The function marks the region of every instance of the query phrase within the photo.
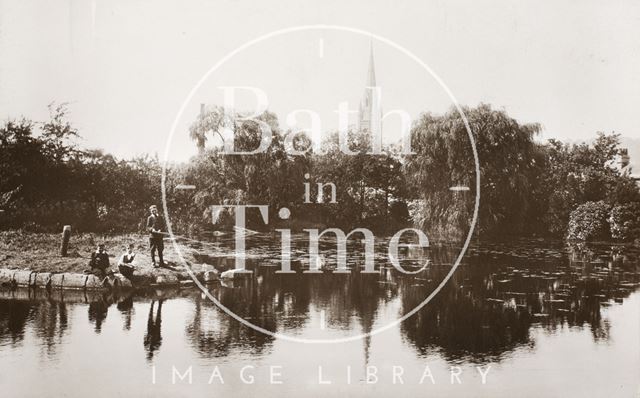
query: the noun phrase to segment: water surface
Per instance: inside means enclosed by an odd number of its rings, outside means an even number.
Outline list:
[[[16,290],[0,290],[0,386],[12,396],[265,396],[324,396],[337,393],[353,396],[389,396],[393,394],[448,396],[635,396],[640,372],[640,276],[636,251],[608,246],[568,248],[558,243],[529,241],[473,247],[447,284],[423,309],[397,326],[370,337],[351,342],[330,345],[304,344],[276,339],[240,324],[216,307],[197,289],[139,292],[132,295]],[[347,337],[369,332],[403,316],[426,298],[447,274],[459,247],[441,244],[424,251],[407,249],[403,254],[407,268],[431,260],[427,271],[414,276],[402,275],[383,261],[386,241],[379,241],[376,274],[357,272],[363,255],[350,256],[351,274],[276,274],[279,244],[257,239],[249,249],[248,266],[254,270],[253,276],[240,282],[209,285],[211,294],[243,318],[270,331],[307,339]],[[336,255],[328,246],[323,250],[329,267]],[[191,384],[175,376],[174,367],[181,376],[191,368]],[[304,270],[304,254],[298,244],[299,265]],[[485,385],[480,372],[486,372]]]

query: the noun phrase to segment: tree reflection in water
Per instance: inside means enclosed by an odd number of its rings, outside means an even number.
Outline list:
[[[566,251],[561,247],[550,249],[540,249],[535,246],[519,245],[517,249],[497,245],[474,249],[469,261],[460,267],[446,286],[427,306],[402,324],[402,329],[408,340],[423,355],[436,348],[451,360],[461,359],[483,361],[488,359],[496,361],[520,345],[533,345],[528,335],[533,324],[552,333],[559,327],[580,327],[587,324],[596,340],[609,338],[609,325],[602,321],[601,308],[621,301],[638,287],[638,265],[631,250],[625,262],[610,248],[593,246],[585,250],[584,246],[570,247]],[[403,280],[403,314],[416,306],[425,294],[411,294],[410,281]],[[434,267],[428,273],[429,277],[439,281],[447,270]]]
[[[263,353],[271,343],[272,338],[245,326],[225,314],[211,303],[207,298],[197,295],[194,299],[195,307],[192,321],[186,327],[186,335],[190,343],[199,355],[205,358],[223,357],[228,355],[234,350],[247,351],[257,355]],[[263,323],[262,327],[274,327]]]
[[[60,295],[51,295],[41,296],[36,300],[36,292],[31,290],[23,291],[4,291],[0,299],[0,345],[10,343],[13,347],[21,344],[24,338],[27,324],[32,324],[36,336],[41,342],[40,346],[43,350],[43,354],[53,358],[56,354],[55,348],[62,342],[69,325],[69,319],[67,311],[67,304]],[[11,300],[5,296],[10,294]]]
[[[4,299],[0,300],[0,341],[3,345],[9,343],[13,346],[15,346],[23,340],[25,332],[25,327],[30,316],[36,307],[37,303],[33,303],[29,301],[19,301]]]
[[[619,247],[585,246],[566,247],[548,242],[520,242],[473,247],[451,279],[429,304],[399,325],[404,341],[422,355],[438,352],[451,361],[498,361],[519,347],[532,347],[534,343],[529,334],[534,327],[553,334],[557,328],[588,326],[595,340],[608,340],[610,327],[601,317],[601,307],[620,303],[638,288],[639,276],[637,250]],[[426,271],[414,276],[402,274],[378,259],[380,273],[366,274],[357,271],[361,255],[349,259],[354,271],[349,274],[322,273],[318,274],[278,274],[275,267],[256,262],[248,262],[255,272],[252,276],[240,281],[211,284],[210,292],[227,307],[243,318],[269,331],[287,334],[303,334],[309,328],[318,328],[318,313],[323,310],[327,329],[353,335],[371,331],[377,323],[382,325],[408,313],[435,289],[449,270],[458,248],[446,245],[435,245],[426,252],[415,252],[408,248],[402,253],[409,263],[418,266],[428,258],[432,264]],[[69,328],[69,306],[86,305],[90,323],[96,333],[101,333],[110,306],[115,304],[122,317],[122,329],[129,332],[137,321],[135,308],[148,303],[147,324],[143,339],[147,359],[152,360],[162,344],[163,301],[173,299],[170,293],[140,292],[123,296],[37,290],[12,290],[2,288],[0,292],[0,344],[16,346],[22,343],[27,327],[32,328],[44,349],[44,355],[52,356]],[[224,313],[196,289],[179,291],[178,295],[191,301],[194,309],[184,328],[186,340],[202,358],[224,357],[239,351],[260,356],[271,349],[273,338],[247,327]],[[367,360],[370,340],[364,339],[364,355]],[[298,261],[293,268],[300,270],[305,265]],[[335,253],[329,253],[328,260],[335,259]]]

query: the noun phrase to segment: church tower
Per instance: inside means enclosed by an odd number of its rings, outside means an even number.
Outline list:
[[[374,137],[379,136],[381,140],[382,129],[381,124],[382,112],[380,102],[381,93],[380,89],[377,85],[375,73],[373,47],[371,43],[370,50],[370,54],[367,77],[363,96],[360,103],[359,112],[359,129],[363,131],[366,130],[372,133]]]

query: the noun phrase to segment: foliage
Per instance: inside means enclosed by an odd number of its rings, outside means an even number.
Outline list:
[[[237,204],[267,204],[271,212],[270,219],[274,219],[280,207],[289,207],[294,218],[304,219],[308,222],[347,228],[358,226],[391,227],[389,220],[405,221],[406,216],[401,203],[404,176],[399,158],[391,153],[373,156],[365,153],[371,148],[369,133],[361,132],[349,132],[348,145],[355,155],[347,155],[341,151],[337,132],[322,143],[322,154],[311,154],[311,141],[304,133],[288,131],[284,133],[279,129],[275,115],[266,112],[255,119],[268,124],[272,132],[272,138],[266,151],[248,155],[229,155],[223,148],[230,138],[223,131],[230,126],[236,131],[233,137],[235,151],[252,151],[260,145],[260,131],[256,123],[241,120],[243,115],[233,117],[224,114],[222,107],[212,107],[198,117],[190,129],[191,137],[200,149],[200,155],[190,161],[186,167],[185,180],[204,187],[193,193],[192,201],[195,205],[195,213],[203,220],[210,221],[209,207],[226,203]],[[325,183],[323,204],[317,204],[317,186]],[[253,211],[253,217],[248,217],[252,227],[259,227],[264,223],[256,217],[258,213]],[[329,203],[331,199],[331,187],[329,183],[335,184],[337,204]],[[309,185],[311,203],[305,203],[305,184]],[[299,153],[294,155],[289,144]],[[208,148],[203,147],[209,141]]]
[[[475,162],[464,121],[455,108],[443,115],[423,114],[411,130],[412,155],[402,155],[393,146],[374,156],[369,132],[353,130],[346,134],[347,155],[337,133],[330,134],[317,149],[304,133],[280,130],[276,115],[267,111],[253,120],[245,120],[244,114],[226,115],[221,107],[206,108],[188,130],[200,152],[186,163],[167,165],[165,177],[168,206],[174,231],[183,234],[233,225],[232,213],[213,214],[212,206],[240,204],[265,205],[269,208],[269,226],[265,226],[256,209],[247,211],[249,229],[316,225],[352,229],[359,226],[390,233],[407,226],[409,221],[432,234],[448,237],[462,236],[468,229],[475,198]],[[568,145],[555,140],[542,144],[533,140],[540,127],[536,124],[523,124],[486,104],[464,110],[475,139],[480,168],[481,202],[476,232],[485,239],[497,236],[553,235],[579,239],[602,239],[608,235],[603,208],[611,209],[611,231],[615,239],[633,239],[640,236],[640,192],[634,180],[614,167],[620,152],[618,135],[599,133],[594,142]],[[64,224],[72,224],[77,231],[113,232],[140,231],[150,204],[160,204],[162,169],[158,159],[146,156],[124,161],[100,150],[80,149],[75,144],[79,132],[69,123],[65,105],[50,106],[50,120],[40,124],[26,119],[8,120],[0,128],[0,209],[0,228],[59,231]],[[323,203],[305,203],[305,189],[309,186],[312,202],[317,202],[317,184],[325,185]],[[280,221],[277,211],[286,206],[293,218]],[[250,152],[260,147],[266,150],[242,154],[229,154],[231,144],[236,151]],[[335,185],[337,203],[330,203],[331,183]],[[178,184],[195,185],[195,190],[176,190]],[[470,191],[450,191],[453,186],[469,186]],[[268,142],[262,135],[265,125],[270,131]]]
[[[229,154],[219,146],[210,145],[209,148],[203,148],[207,138],[206,132],[221,130],[224,123],[232,125],[235,130],[233,138],[236,151],[248,152],[257,149],[261,142],[261,131],[257,122],[240,120],[240,116],[231,119],[224,116],[220,107],[214,107],[199,117],[191,129],[191,136],[202,151],[185,165],[181,173],[185,183],[194,185],[198,188],[181,201],[195,206],[183,214],[191,225],[196,225],[202,228],[212,225],[211,207],[225,204],[268,205],[271,213],[268,219],[273,220],[281,207],[288,207],[294,215],[302,202],[304,174],[309,171],[309,155],[291,155],[286,151],[285,142],[287,134],[283,134],[278,125],[277,118],[274,114],[266,112],[254,119],[267,124],[271,132],[271,139],[266,150],[253,154]],[[264,223],[260,218],[257,210],[248,210],[247,215],[249,225],[255,228],[264,228]],[[219,139],[230,139],[219,133]],[[174,208],[170,203],[173,212]]]
[[[567,231],[567,240],[591,241],[598,240],[608,240],[611,236],[607,219],[610,209],[610,205],[603,201],[596,202],[587,202],[582,204],[572,211],[570,215]]]
[[[532,139],[539,130],[539,125],[522,125],[501,111],[497,111],[486,105],[464,110],[474,135],[480,164],[481,198],[477,231],[483,238],[499,235],[566,235],[571,212],[584,203],[602,201],[610,206],[640,201],[640,192],[635,181],[614,166],[620,152],[618,135],[599,133],[592,144],[583,143],[571,145],[552,140],[545,144],[538,144]],[[459,185],[473,187],[475,181],[473,160],[466,130],[461,117],[453,110],[443,116],[423,115],[412,131],[412,145],[416,155],[407,157],[406,174],[413,187],[423,187],[413,192],[413,199],[423,200],[411,204],[411,214],[415,224],[441,234],[453,234],[457,231],[466,231],[472,212],[472,192],[466,197],[448,192],[448,187]],[[572,238],[592,233],[588,231],[579,231],[580,225],[573,222]]]
[[[391,150],[375,155],[366,153],[372,151],[371,136],[367,131],[351,131],[346,134],[346,145],[353,154],[346,154],[340,147],[340,138],[338,133],[331,134],[322,145],[322,153],[313,155],[311,186],[315,188],[318,184],[334,183],[336,187],[338,204],[329,203],[330,199],[325,191],[325,204],[315,207],[323,223],[346,228],[366,227],[375,230],[388,230],[406,222],[404,199],[405,182],[399,155]]]
[[[455,108],[442,116],[424,114],[411,130],[412,148],[415,154],[407,157],[406,172],[407,178],[415,188],[414,197],[425,201],[415,216],[416,223],[422,227],[428,227],[444,232],[466,231],[473,211],[476,181],[475,172],[476,168],[468,134],[462,118]],[[530,194],[532,178],[535,174],[537,148],[532,139],[539,130],[539,126],[534,124],[521,125],[502,111],[493,110],[489,105],[481,105],[476,108],[463,108],[472,130],[479,161],[481,179],[481,204],[478,221],[478,232],[486,236],[522,233],[526,228],[527,215],[532,207]],[[471,189],[468,193],[453,193],[448,189],[454,186],[465,186]]]
[[[544,147],[545,153],[545,172],[537,188],[538,194],[542,197],[548,198],[547,208],[542,219],[546,230],[553,234],[563,234],[566,229],[571,211],[583,203],[591,201],[604,201],[611,205],[636,201],[640,200],[638,189],[635,182],[629,176],[621,174],[614,166],[616,159],[619,154],[619,136],[614,134],[610,135],[598,133],[597,137],[592,145],[585,143],[571,145],[552,140]]]
[[[629,202],[631,203],[618,204],[611,209],[610,215],[608,220],[610,225],[611,234],[612,238],[622,240],[634,240],[640,238],[640,202]]]
[[[2,227],[24,227],[33,230],[59,231],[64,224],[72,224],[78,231],[130,231],[137,230],[149,204],[159,201],[160,183],[160,168],[157,160],[144,157],[129,161],[119,160],[98,150],[78,150],[73,141],[79,135],[66,119],[66,109],[64,105],[51,108],[51,119],[45,123],[37,124],[28,120],[7,121],[0,129],[0,205],[5,210],[0,219]]]

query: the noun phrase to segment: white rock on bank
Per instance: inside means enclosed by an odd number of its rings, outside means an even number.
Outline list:
[[[220,273],[220,278],[225,279],[234,279],[242,277],[251,273],[253,272],[249,270],[239,269],[234,269],[225,271],[221,274]]]
[[[177,276],[173,274],[162,274],[155,277],[155,283],[159,285],[175,285],[179,284],[179,280]]]

